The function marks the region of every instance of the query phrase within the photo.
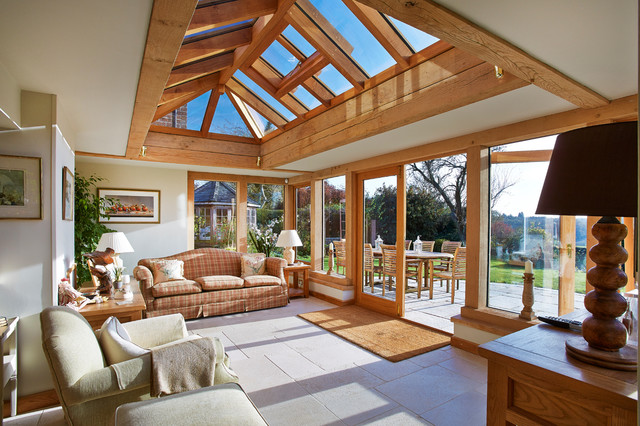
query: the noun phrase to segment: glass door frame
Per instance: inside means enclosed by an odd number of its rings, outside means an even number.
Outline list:
[[[355,294],[355,304],[371,310],[392,316],[404,317],[405,313],[405,252],[404,242],[406,234],[406,174],[404,165],[399,165],[356,174],[356,212],[355,253],[356,271],[354,284]],[[363,275],[364,263],[363,251],[364,243],[364,180],[396,175],[397,182],[396,209],[396,241],[397,253],[396,300],[394,301],[369,294],[363,291],[364,273]]]

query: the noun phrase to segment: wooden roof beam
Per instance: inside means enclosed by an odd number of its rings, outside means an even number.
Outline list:
[[[388,21],[381,16],[380,12],[368,6],[362,4],[353,0],[342,0],[345,4],[360,21],[393,58],[396,62],[404,67],[409,67],[408,59],[413,53],[399,34],[389,25]]]
[[[298,67],[294,68],[288,75],[283,78],[281,83],[276,92],[276,98],[280,98],[290,92],[304,81],[318,73],[330,63],[320,52],[316,52]]]
[[[326,57],[339,72],[355,87],[359,89],[363,88],[364,82],[368,77],[366,74],[349,55],[349,54],[340,48],[327,34],[326,30],[320,27],[296,4],[289,11],[287,18],[288,23],[292,26],[302,35],[320,52]]]
[[[209,4],[197,8],[194,13],[186,33],[187,36],[193,34],[247,20],[275,13],[278,5],[278,0],[236,0],[231,1]]]
[[[164,90],[163,94],[158,105],[162,105],[181,97],[190,95],[196,92],[204,93],[204,91],[209,90],[218,85],[220,76],[218,72],[210,75],[187,82]]]
[[[163,93],[167,79],[179,50],[186,31],[197,4],[197,0],[187,0],[177,2],[173,0],[155,0],[153,3],[145,47],[138,84],[126,151],[126,158],[137,158],[143,145],[159,101]]]
[[[257,84],[265,90],[265,91],[278,100],[288,109],[294,113],[298,117],[303,116],[308,110],[308,108],[292,95],[287,93],[281,97],[276,97],[276,89],[272,83],[272,81],[279,85],[282,80],[281,75],[260,58],[253,65],[252,67],[243,69],[243,72]]]
[[[234,53],[229,52],[207,59],[177,68],[174,68],[167,82],[167,87],[171,87],[178,84],[220,71],[233,65]]]
[[[536,59],[524,51],[457,14],[430,0],[413,1],[399,0],[358,0],[364,4],[413,26],[474,55],[492,64],[502,67],[505,71],[514,75],[562,98],[582,108],[592,108],[609,104],[607,99],[589,88],[575,81],[548,65]]]
[[[251,44],[237,48],[234,52],[234,58],[233,65],[221,73],[221,83],[225,84],[238,69],[253,64],[262,53],[286,27],[286,23],[283,18],[287,13],[290,7],[294,4],[296,0],[280,0],[278,7],[273,15],[265,16],[260,17],[254,24],[252,28],[252,40]]]
[[[300,49],[283,34],[282,33],[277,36],[276,40],[296,58],[300,61],[304,61],[307,57]]]
[[[258,140],[262,139],[264,136],[263,130],[252,113],[249,110],[246,104],[236,95],[230,91],[226,91],[229,98],[247,127],[252,134],[255,139]]]
[[[220,54],[251,43],[252,31],[251,27],[246,27],[233,31],[231,31],[189,42],[183,44],[174,63],[174,67],[179,66]]]
[[[234,78],[233,78],[227,82],[227,88],[233,92],[246,103],[272,123],[278,127],[283,127],[287,122],[286,118],[284,117],[270,105],[250,90],[240,82]]]
[[[315,75],[311,77],[302,83],[302,87],[306,89],[313,96],[320,102],[327,107],[330,106],[331,101],[336,95],[320,81]]]
[[[212,90],[203,119],[201,127],[201,132],[203,136],[206,136],[209,132],[218,102],[221,94],[224,93],[224,86],[219,86],[214,90]]]

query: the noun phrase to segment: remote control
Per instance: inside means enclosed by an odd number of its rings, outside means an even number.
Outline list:
[[[580,321],[551,316],[538,316],[537,318],[541,321],[557,327],[574,330],[575,331],[581,331],[582,326],[582,322]]]

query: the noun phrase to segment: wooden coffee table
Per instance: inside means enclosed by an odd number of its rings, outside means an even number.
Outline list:
[[[137,282],[132,280],[131,287],[133,294],[133,299],[129,300],[115,299],[98,304],[94,303],[86,305],[78,312],[85,317],[94,329],[99,329],[107,318],[111,316],[116,316],[121,323],[142,319],[142,314],[146,307],[143,297],[139,290]],[[95,291],[95,288],[84,288],[80,289],[83,293]]]

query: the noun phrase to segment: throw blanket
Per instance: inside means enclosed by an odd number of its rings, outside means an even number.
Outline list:
[[[213,339],[205,338],[189,340],[173,345],[151,350],[152,371],[151,376],[151,395],[155,397],[197,389],[214,385],[215,365],[216,359],[215,348]]]

